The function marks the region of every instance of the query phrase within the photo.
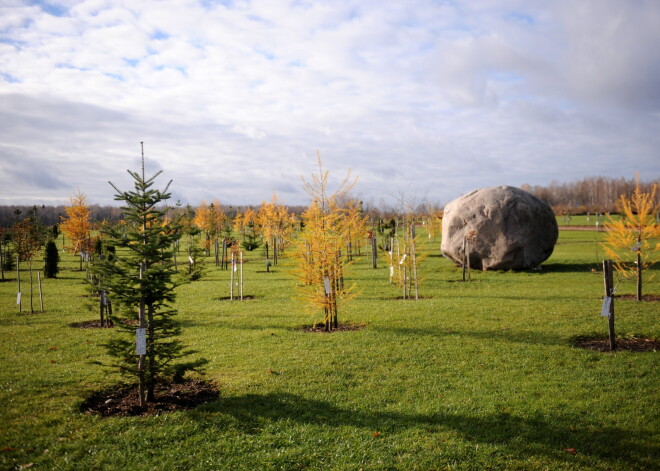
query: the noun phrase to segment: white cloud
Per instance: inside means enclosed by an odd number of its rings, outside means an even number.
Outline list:
[[[395,4],[347,0],[334,2],[248,1],[227,2],[74,0],[50,3],[48,8],[17,1],[0,7],[0,115],[9,125],[0,130],[0,163],[5,170],[19,158],[28,162],[19,173],[41,161],[53,178],[3,178],[0,202],[66,199],[78,187],[97,203],[113,200],[105,182],[133,164],[143,140],[151,157],[174,179],[176,193],[193,203],[216,196],[226,201],[258,203],[280,188],[292,204],[305,201],[298,175],[313,172],[317,148],[332,171],[341,173],[350,166],[360,177],[359,192],[375,199],[412,188],[444,202],[476,187],[500,184],[541,184],[593,175],[628,176],[636,170],[652,178],[658,175],[657,158],[660,98],[660,7],[657,2],[612,0],[575,2],[472,1],[439,3],[423,0]]]

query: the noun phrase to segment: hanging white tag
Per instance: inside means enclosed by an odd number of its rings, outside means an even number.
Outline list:
[[[191,265],[195,263],[194,262],[193,258],[189,255],[189,262]]]
[[[324,278],[324,283],[325,293],[326,295],[330,295],[331,293],[332,292],[329,278],[327,276],[325,277]]]
[[[407,256],[407,254],[404,254],[399,263],[401,265],[403,264]]]
[[[136,328],[136,355],[146,355],[147,351],[146,346],[146,328]]]
[[[18,293],[17,291],[17,295],[16,304],[19,305],[21,304],[21,294],[23,294],[19,291]]]
[[[612,303],[612,297],[607,297],[607,296],[603,298],[603,302],[602,306],[601,315],[603,317],[609,317],[611,305]]]

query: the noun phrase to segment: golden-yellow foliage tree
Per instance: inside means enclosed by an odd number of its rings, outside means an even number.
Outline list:
[[[212,216],[208,204],[203,200],[195,210],[195,214],[193,222],[196,227],[205,233],[205,237],[201,237],[200,240],[203,248],[207,254],[210,252],[210,245],[211,239],[210,234],[212,223]]]
[[[625,278],[637,278],[636,300],[642,300],[642,280],[643,274],[651,265],[657,261],[657,256],[660,249],[660,226],[655,222],[655,217],[660,208],[656,202],[656,185],[647,193],[642,191],[639,182],[639,177],[637,174],[635,190],[629,198],[621,194],[619,202],[622,214],[618,220],[611,219],[605,224],[606,232],[603,248],[606,254],[615,264],[616,270]]]
[[[70,204],[64,208],[66,215],[62,217],[60,228],[66,235],[69,240],[69,245],[64,247],[74,254],[79,254],[82,252],[91,252],[92,248],[91,235],[93,228],[93,224],[91,220],[91,211],[88,206],[87,197],[79,191],[70,198]],[[81,259],[81,265],[80,269],[82,269],[82,256]]]
[[[260,232],[266,244],[266,256],[269,257],[268,252],[269,242],[272,247],[273,259],[276,264],[278,254],[285,246],[291,233],[291,216],[286,207],[279,202],[276,193],[272,198],[271,202],[262,202],[257,215],[257,219]]]
[[[320,156],[318,160],[319,174],[313,174],[311,182],[303,179],[305,191],[312,197],[312,203],[302,216],[304,227],[297,242],[294,256],[297,262],[297,274],[301,282],[300,286],[301,294],[311,312],[323,312],[322,321],[327,332],[339,327],[338,308],[341,302],[351,298],[355,285],[349,288],[344,287],[344,270],[347,264],[346,253],[341,250],[347,242],[347,227],[345,223],[345,212],[338,206],[338,200],[343,199],[356,181],[351,181],[350,172],[334,193],[330,194],[328,190],[328,171],[323,171]]]
[[[217,249],[217,239],[223,227],[225,216],[221,203],[215,198],[209,206],[206,201],[202,201],[195,211],[194,223],[197,228],[204,232],[205,236],[201,240],[201,244],[209,255],[210,251],[211,242],[213,242]]]

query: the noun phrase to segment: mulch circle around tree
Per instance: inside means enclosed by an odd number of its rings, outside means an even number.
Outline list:
[[[647,352],[654,352],[660,350],[660,341],[655,339],[635,337],[630,337],[626,338],[616,338],[616,351]],[[603,352],[611,352],[608,338],[600,336],[582,336],[574,338],[573,343],[574,347]]]
[[[187,379],[180,383],[158,383],[155,388],[155,402],[148,402],[146,407],[139,407],[138,389],[137,385],[119,385],[107,390],[96,392],[81,404],[80,411],[84,413],[100,415],[104,417],[117,416],[147,416],[180,410],[192,409],[200,405],[215,401],[219,396],[219,390],[214,384],[200,379]]]
[[[110,322],[103,325],[101,325],[100,320],[91,320],[93,321],[88,321],[76,322],[69,324],[70,327],[77,328],[89,329],[100,328],[110,328],[114,327],[114,323]]]
[[[304,326],[300,329],[306,332],[317,333],[327,333],[347,331],[355,331],[360,330],[366,328],[365,324],[344,323],[340,323],[337,327],[333,327],[332,331],[325,331],[325,324],[318,324],[310,326]]]
[[[215,298],[215,300],[222,301],[232,301],[232,298],[229,296],[223,296],[221,297]],[[251,295],[244,295],[242,300],[251,300],[255,298],[255,296]],[[233,300],[234,301],[241,301],[241,299],[239,295],[234,295]]]

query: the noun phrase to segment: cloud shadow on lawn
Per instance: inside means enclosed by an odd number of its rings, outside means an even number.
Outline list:
[[[638,436],[648,436],[654,432],[650,429],[633,431],[614,426],[590,422],[585,416],[560,414],[525,417],[503,412],[477,416],[439,411],[431,414],[419,414],[379,411],[368,412],[344,409],[329,402],[307,398],[287,393],[272,393],[264,395],[252,394],[227,398],[188,412],[193,420],[203,421],[208,425],[210,411],[232,416],[237,427],[245,433],[257,434],[269,423],[291,421],[297,423],[331,427],[350,426],[381,433],[385,436],[407,428],[422,428],[427,433],[453,431],[467,441],[498,445],[511,445],[511,454],[518,456],[542,456],[563,461],[568,457],[563,449],[574,448],[578,454],[604,460],[616,460],[618,464],[640,469],[653,467],[660,455],[660,446],[644,447],[637,444]],[[219,426],[226,427],[227,421],[221,421]]]

